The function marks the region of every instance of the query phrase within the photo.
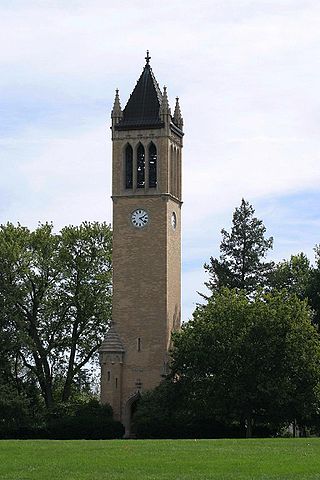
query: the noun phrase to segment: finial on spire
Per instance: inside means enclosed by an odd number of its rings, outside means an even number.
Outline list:
[[[174,113],[173,117],[173,121],[182,131],[183,127],[183,119],[179,103],[179,97],[176,97],[176,101]]]
[[[147,50],[147,54],[145,58],[147,66],[148,65],[149,65],[151,57],[149,54],[149,50]]]

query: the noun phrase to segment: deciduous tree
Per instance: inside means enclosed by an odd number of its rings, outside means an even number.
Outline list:
[[[308,300],[314,312],[314,322],[320,327],[320,245],[316,245],[315,250],[316,259],[315,266],[312,268],[307,293]]]
[[[306,299],[307,297],[311,279],[312,269],[309,260],[303,252],[296,255],[291,255],[290,260],[284,260],[274,265],[274,267],[270,275],[268,283],[271,289],[278,289],[276,290],[286,289],[288,292],[296,294],[301,299]]]
[[[318,334],[310,319],[310,312],[308,306],[294,295],[289,296],[285,291],[272,294],[259,294],[249,300],[244,291],[224,289],[209,299],[208,304],[197,309],[192,320],[183,326],[181,333],[175,334],[174,342],[172,371],[175,379],[189,386],[189,397],[197,401],[201,409],[214,412],[217,416],[247,422],[247,436],[251,436],[255,422],[290,422],[296,419],[303,426],[320,407],[319,389],[320,383],[320,342]]]
[[[31,372],[37,380],[47,407],[52,407],[56,401],[68,401],[72,393],[72,386],[97,350],[110,321],[111,311],[111,248],[112,238],[109,225],[96,223],[84,223],[78,227],[67,226],[58,234],[54,234],[52,224],[40,225],[35,231],[8,223],[0,227],[0,305],[4,335],[9,335],[12,347],[16,353],[23,368]]]

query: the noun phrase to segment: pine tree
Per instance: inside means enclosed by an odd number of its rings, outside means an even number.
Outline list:
[[[273,264],[272,263],[263,262],[267,252],[273,245],[273,238],[265,238],[266,229],[262,221],[254,216],[255,211],[252,205],[247,202],[243,198],[240,207],[235,209],[233,216],[232,227],[230,233],[222,228],[222,240],[220,246],[220,255],[219,259],[211,257],[210,263],[204,265],[205,270],[209,273],[209,280],[205,285],[213,292],[220,291],[222,287],[238,288],[250,293],[265,285],[267,275]]]

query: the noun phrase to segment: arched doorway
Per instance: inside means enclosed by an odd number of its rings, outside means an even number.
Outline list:
[[[134,438],[134,432],[132,428],[132,422],[133,416],[137,408],[137,405],[141,397],[140,392],[136,392],[130,396],[126,404],[125,409],[125,416],[124,421],[125,431],[124,438]]]

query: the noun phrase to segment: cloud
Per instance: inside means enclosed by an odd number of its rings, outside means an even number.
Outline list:
[[[53,221],[56,227],[60,228],[66,224],[78,224],[85,220],[111,221],[110,190],[111,164],[107,162],[106,134],[102,121],[99,126],[88,131],[73,133],[55,132],[56,136],[33,129],[28,129],[18,143],[12,139],[2,144],[7,160],[0,182],[1,191],[0,198],[5,197],[5,210],[0,208],[0,218],[2,223],[10,220],[35,227],[39,221]]]
[[[3,1],[0,7],[0,112],[2,120],[0,127],[0,222],[12,220],[35,226],[38,221],[53,220],[57,227],[87,219],[111,220],[110,183],[111,145],[108,127],[115,87],[119,87],[123,106],[126,102],[142,70],[146,48],[150,48],[152,68],[161,86],[167,85],[171,100],[179,94],[185,121],[183,188],[184,302],[187,312],[194,301],[190,291],[200,290],[203,282],[202,264],[211,256],[218,254],[221,227],[229,226],[232,212],[243,196],[257,206],[257,213],[270,224],[270,231],[276,238],[274,256],[281,259],[300,247],[311,254],[318,228],[319,213],[306,220],[305,200],[311,196],[318,201],[320,173],[319,110],[318,83],[320,64],[318,57],[320,6],[318,1],[279,0],[173,1],[166,0],[154,6],[145,0],[114,2],[102,0],[38,1]],[[298,204],[293,200],[298,195],[302,199]]]

